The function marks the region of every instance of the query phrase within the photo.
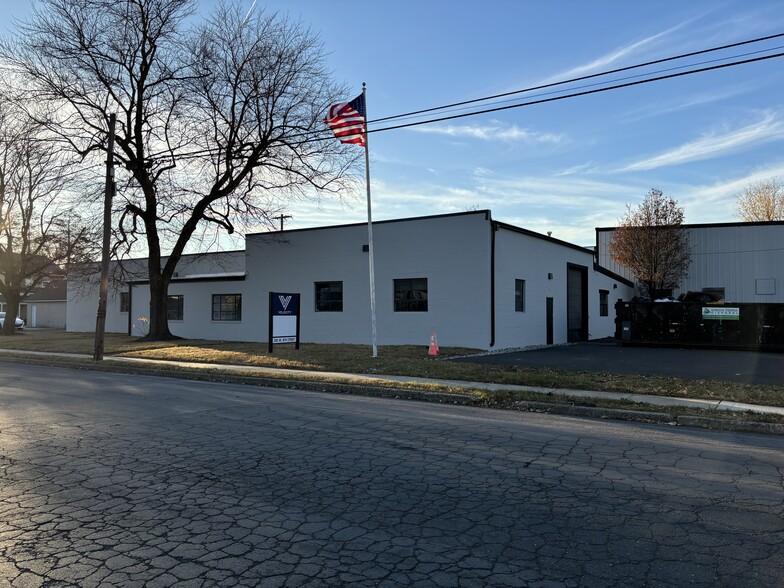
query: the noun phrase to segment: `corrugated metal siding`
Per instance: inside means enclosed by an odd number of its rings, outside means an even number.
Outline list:
[[[736,302],[784,302],[784,293],[782,289],[784,278],[784,225],[749,225],[742,226],[694,228],[689,230],[692,253],[692,263],[689,274],[677,292],[700,291],[704,288],[725,288],[725,300]],[[756,280],[769,278],[775,279],[775,294],[756,294]]]
[[[610,230],[603,230],[597,229],[597,261],[599,265],[622,277],[634,282],[635,280],[633,274],[627,267],[617,263],[613,260],[609,252],[609,243],[611,242],[614,231]]]
[[[724,288],[726,301],[739,302],[784,303],[784,224],[734,224],[724,226],[688,226],[690,246],[692,250],[692,261],[688,276],[674,294],[690,291],[701,291],[705,288]],[[609,230],[597,230],[597,257],[600,265],[623,276],[632,276],[627,269],[612,261],[609,254],[609,245],[613,232]],[[757,294],[757,279],[775,281],[775,294]]]

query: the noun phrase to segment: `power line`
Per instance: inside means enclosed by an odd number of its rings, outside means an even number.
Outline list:
[[[739,58],[783,49],[784,45],[723,57],[693,63],[685,65],[656,70],[644,73],[616,78],[610,80],[597,82],[590,84],[586,84],[565,89],[539,93],[530,95],[529,97],[545,96],[563,93],[585,88],[589,88],[612,83],[649,76],[660,73],[681,70],[687,68]],[[384,119],[379,119],[370,122],[377,122],[380,120],[389,120],[395,118],[415,118],[423,116],[421,115],[398,115]],[[445,106],[432,110],[444,109],[448,112],[465,111],[472,107],[456,108],[452,108]],[[490,104],[502,104],[511,102],[515,102],[521,98],[516,98],[512,99],[500,100]]]
[[[373,129],[367,129],[367,133],[381,132],[484,114],[578,97],[679,77],[782,57],[784,53],[758,57],[674,73],[577,92],[522,102],[510,105],[471,111],[464,113]],[[589,75],[472,100],[463,101],[450,104],[372,120],[368,124],[398,119],[493,99],[543,89],[594,78],[693,56],[777,38],[784,37],[784,32],[754,39],[688,53]],[[676,67],[598,83],[610,83],[673,70],[729,59],[781,49],[781,45],[773,48]],[[288,141],[289,145],[294,146],[321,141],[332,137],[332,132],[328,129],[289,135],[289,139],[303,137],[301,141]],[[175,156],[177,160],[191,159],[204,155],[217,155],[224,149],[206,148]],[[582,88],[590,88],[598,84],[590,84],[557,91],[564,92]],[[150,159],[167,159],[166,154],[150,155]],[[545,96],[552,93],[545,93],[538,96]]]
[[[586,80],[667,62],[708,53],[765,41],[776,38],[784,37],[784,33],[771,35],[697,51],[691,52],[638,64],[569,79],[498,94],[491,96],[458,102],[450,104],[377,119],[368,121],[368,124],[380,122],[460,106],[533,91]]]
[[[757,62],[784,56],[784,52],[735,62],[717,65],[641,80],[578,92],[561,96],[552,97],[515,104],[454,115],[386,127],[366,131],[369,133],[380,132],[450,120],[494,112],[535,105],[588,95],[669,79],[720,69]]]

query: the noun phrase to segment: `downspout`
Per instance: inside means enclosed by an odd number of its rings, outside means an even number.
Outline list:
[[[128,302],[129,306],[128,313],[128,319],[127,332],[128,336],[132,336],[132,327],[133,303],[132,299],[133,285],[129,283],[129,291]]]
[[[495,345],[496,334],[495,323],[496,325],[495,308],[495,275],[496,239],[495,235],[498,228],[496,224],[490,217],[490,213],[488,210],[487,218],[490,222],[491,233],[490,238],[490,348]]]

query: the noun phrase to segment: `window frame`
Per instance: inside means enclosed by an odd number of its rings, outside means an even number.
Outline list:
[[[211,316],[211,320],[215,322],[241,322],[242,318],[242,293],[228,293],[226,294],[212,294]],[[224,306],[227,302],[226,298],[234,298],[233,310],[225,310]],[[218,304],[216,309],[216,300]]]
[[[334,280],[332,281],[320,281],[314,282],[314,308],[315,312],[343,312],[343,280]],[[339,299],[331,295],[339,294]],[[339,290],[333,287],[339,284]]]
[[[180,294],[167,294],[167,321],[184,321],[184,295]],[[177,305],[174,310],[179,312],[178,313],[179,318],[171,316],[172,312],[172,299],[177,299]]]
[[[599,317],[609,317],[609,290],[599,289]]]
[[[525,297],[526,291],[526,279],[515,279],[515,312],[525,313],[526,301]]]
[[[130,312],[130,291],[124,291],[119,293],[119,308],[120,308],[119,312],[126,313]]]
[[[429,289],[428,278],[424,277],[406,278],[393,279],[393,306],[394,312],[428,312],[429,308]],[[424,292],[424,297],[417,297],[414,292]],[[409,287],[403,289],[407,282]],[[403,296],[398,295],[403,293]],[[414,286],[421,286],[418,288]]]

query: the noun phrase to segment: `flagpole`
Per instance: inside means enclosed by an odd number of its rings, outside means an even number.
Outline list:
[[[374,260],[374,250],[372,226],[371,196],[369,158],[369,151],[367,127],[367,114],[366,85],[363,81],[363,87],[362,92],[365,105],[365,152],[366,174],[367,209],[368,227],[369,269],[370,293],[371,321],[372,339],[372,355],[374,358],[378,356],[377,343],[377,329],[376,320],[375,297]]]

